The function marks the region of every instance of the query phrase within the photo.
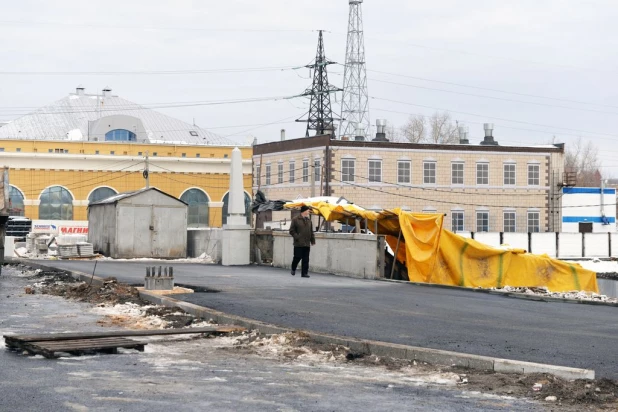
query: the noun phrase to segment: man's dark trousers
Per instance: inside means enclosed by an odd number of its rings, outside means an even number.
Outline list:
[[[291,268],[295,272],[299,262],[302,260],[302,264],[301,275],[307,275],[309,268],[309,263],[310,247],[294,247],[294,255]]]

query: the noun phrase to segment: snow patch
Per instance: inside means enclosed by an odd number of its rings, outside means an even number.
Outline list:
[[[608,303],[618,303],[618,298],[613,298],[603,295],[581,291],[559,292],[551,292],[545,287],[536,287],[534,288],[506,286],[502,288],[491,288],[491,290],[508,293],[519,293],[527,295],[565,299],[583,301],[592,301]]]

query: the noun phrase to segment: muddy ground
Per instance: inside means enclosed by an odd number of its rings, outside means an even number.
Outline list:
[[[574,411],[593,410],[618,410],[618,382],[605,379],[568,381],[545,374],[520,375],[516,374],[502,374],[442,366],[390,358],[382,358],[371,355],[351,352],[343,346],[318,344],[301,332],[286,334],[279,341],[284,343],[285,347],[279,354],[283,360],[293,360],[302,356],[317,355],[325,359],[358,364],[370,367],[385,367],[389,370],[396,371],[412,368],[426,372],[451,373],[457,375],[459,389],[472,393],[485,393],[544,401],[549,410],[570,410]],[[145,316],[158,317],[165,321],[165,327],[185,327],[205,320],[195,318],[181,309],[154,306],[140,298],[137,290],[132,286],[118,282],[113,278],[107,278],[102,286],[90,285],[86,282],[78,282],[69,273],[62,271],[33,271],[27,268],[21,269],[26,276],[29,272],[34,283],[26,288],[25,293],[54,295],[99,306],[123,304],[132,304],[146,307]],[[220,350],[258,354],[262,354],[261,348],[272,342],[272,337],[265,338],[255,333],[250,333],[239,337],[232,348],[224,348]],[[121,321],[110,316],[110,322],[102,322],[100,326],[117,326],[130,327],[131,317],[126,317]]]

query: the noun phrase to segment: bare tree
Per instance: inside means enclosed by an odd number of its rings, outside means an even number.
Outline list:
[[[419,115],[415,116],[411,114],[404,126],[400,128],[401,135],[403,140],[412,143],[416,143],[425,142],[427,135],[427,125],[425,117]]]
[[[598,158],[598,147],[591,141],[584,142],[580,136],[572,145],[566,147],[565,158],[565,171],[576,173],[577,179],[577,185],[583,187],[600,187],[601,175],[599,171],[600,166],[600,162]]]
[[[457,143],[459,140],[457,125],[453,122],[450,113],[446,112],[436,112],[431,117],[429,121],[431,128],[431,133],[429,139],[430,143],[443,144],[450,144]]]

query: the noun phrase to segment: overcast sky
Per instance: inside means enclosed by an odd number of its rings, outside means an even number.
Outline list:
[[[371,121],[381,117],[400,127],[410,114],[430,115],[438,109],[451,111],[452,117],[469,126],[473,144],[483,139],[482,122],[495,122],[495,139],[503,145],[542,144],[554,141],[569,143],[579,136],[597,143],[606,177],[618,177],[616,76],[618,65],[618,2],[610,0],[519,0],[515,2],[480,0],[435,0],[430,2],[405,0],[366,0],[363,6]],[[348,10],[347,0],[227,0],[223,1],[149,0],[94,0],[18,1],[0,0],[0,123],[62,98],[82,83],[90,94],[110,85],[114,93],[137,103],[169,105],[181,102],[220,102],[226,100],[296,96],[311,84],[308,69],[224,72],[216,70],[306,66],[315,56],[318,29],[325,29],[326,56],[337,62],[344,63]],[[308,101],[301,98],[233,104],[186,106],[159,110],[245,144],[255,136],[262,142],[277,140],[281,128],[287,129],[288,138],[304,136],[306,125],[292,122],[307,111]],[[100,74],[23,74],[27,72],[76,72],[161,71],[216,71],[208,73],[106,75]],[[330,82],[341,87],[343,68],[335,65],[329,67]],[[333,111],[340,112],[339,103],[334,103]]]

